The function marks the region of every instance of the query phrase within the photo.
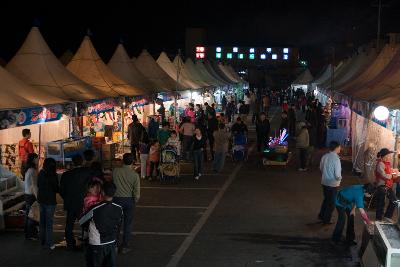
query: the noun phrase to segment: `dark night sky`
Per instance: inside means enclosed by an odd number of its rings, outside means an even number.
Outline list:
[[[334,45],[339,48],[347,47],[346,54],[354,47],[376,38],[377,7],[373,7],[375,0],[352,1],[348,0],[326,1],[291,1],[287,0],[271,1],[253,1],[247,0],[237,4],[233,1],[163,1],[160,5],[159,1],[106,1],[107,4],[96,1],[59,1],[51,3],[31,3],[39,1],[29,1],[27,5],[16,1],[8,3],[2,0],[0,23],[1,41],[0,46],[0,56],[8,60],[17,51],[31,27],[35,18],[39,18],[41,31],[54,53],[59,57],[65,50],[70,49],[75,52],[82,40],[87,28],[91,28],[93,42],[99,53],[107,61],[121,37],[124,41],[125,45],[131,55],[136,55],[146,46],[154,55],[165,49],[172,54],[179,48],[184,48],[184,33],[186,27],[206,27],[208,34],[208,43],[213,44],[247,46],[271,46],[276,45],[301,47],[303,57],[311,61],[320,61],[326,56],[329,46]],[[381,0],[390,7],[383,7],[382,18],[382,32],[400,32],[400,1],[392,0]]]

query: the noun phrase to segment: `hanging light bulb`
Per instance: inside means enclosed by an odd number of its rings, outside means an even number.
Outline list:
[[[374,117],[378,120],[382,121],[386,120],[389,116],[389,111],[386,107],[382,106],[378,106],[374,111]]]

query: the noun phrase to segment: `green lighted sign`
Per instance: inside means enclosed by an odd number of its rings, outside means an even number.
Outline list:
[[[222,54],[220,53],[216,53],[216,58],[221,58]]]
[[[240,53],[239,55],[238,53],[238,58],[241,59],[245,58],[244,57],[244,54]]]
[[[249,54],[249,59],[253,59],[251,60],[255,59],[255,54]]]
[[[232,53],[227,53],[227,59],[232,59]]]

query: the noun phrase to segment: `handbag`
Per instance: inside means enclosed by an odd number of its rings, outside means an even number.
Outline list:
[[[28,214],[28,218],[29,218],[34,221],[37,222],[41,221],[40,220],[40,213],[39,204],[36,200],[32,205],[30,209]]]

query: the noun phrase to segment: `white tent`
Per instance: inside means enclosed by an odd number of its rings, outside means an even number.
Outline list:
[[[157,86],[156,91],[160,92],[175,91],[178,87],[178,91],[184,89],[184,85],[178,84],[161,68],[150,54],[144,49],[134,62],[134,63],[139,70],[145,77],[151,81]]]
[[[133,96],[147,94],[144,90],[130,86],[129,84],[113,74],[111,70],[106,65],[99,56],[94,47],[89,37],[86,36],[71,61],[67,66],[68,69],[78,77],[87,83],[101,90],[103,93],[113,97],[120,96]]]
[[[204,64],[205,67],[208,72],[209,73],[217,80],[221,83],[219,84],[223,84],[223,86],[229,86],[230,84],[228,83],[223,79],[221,77],[214,69],[211,64],[210,61],[206,61]]]
[[[28,107],[60,103],[67,101],[45,93],[30,86],[26,84],[22,81],[18,79],[2,67],[0,67],[0,92],[3,97],[0,98],[0,110],[13,109]]]
[[[223,86],[223,83],[222,83],[213,77],[206,69],[203,63],[199,61],[197,61],[195,65],[198,71],[201,76],[206,82],[212,86],[217,87]]]
[[[190,76],[194,82],[202,86],[203,87],[207,87],[212,86],[208,83],[207,83],[198,71],[195,65],[190,58],[187,58],[185,64],[185,68],[190,75]]]
[[[307,92],[308,88],[308,86],[313,79],[314,79],[311,73],[308,68],[301,73],[299,75],[292,83],[292,88],[300,88],[304,91]]]
[[[176,81],[177,81],[178,77],[178,70],[176,66],[172,63],[168,57],[165,52],[162,52],[158,58],[156,62],[170,77]],[[183,85],[186,89],[195,89],[199,87],[194,83],[186,78],[186,77],[182,75],[182,69],[181,67],[179,74],[179,83]]]
[[[40,33],[38,27],[33,27],[27,37],[24,43],[17,53],[7,65],[7,70],[26,83],[36,89],[36,91],[40,91],[49,95],[70,101],[77,101],[94,99],[104,97],[104,95],[96,89],[80,80],[65,68],[59,60],[53,54]]]
[[[233,82],[231,83],[239,83],[240,81],[235,78],[226,67],[226,66],[221,63],[218,63],[218,66],[225,75],[227,77]]]
[[[182,59],[178,54],[174,59],[173,64],[176,69],[180,68],[182,78],[188,81],[190,81],[190,83],[194,85],[194,89],[198,89],[202,87],[201,82],[197,81],[196,83],[195,79],[190,75],[190,73],[187,68],[186,65]]]
[[[129,57],[123,45],[119,44],[108,64],[108,66],[112,71],[116,75],[136,88],[140,88],[150,94],[154,93],[155,84],[154,85],[142,75],[133,62]]]

